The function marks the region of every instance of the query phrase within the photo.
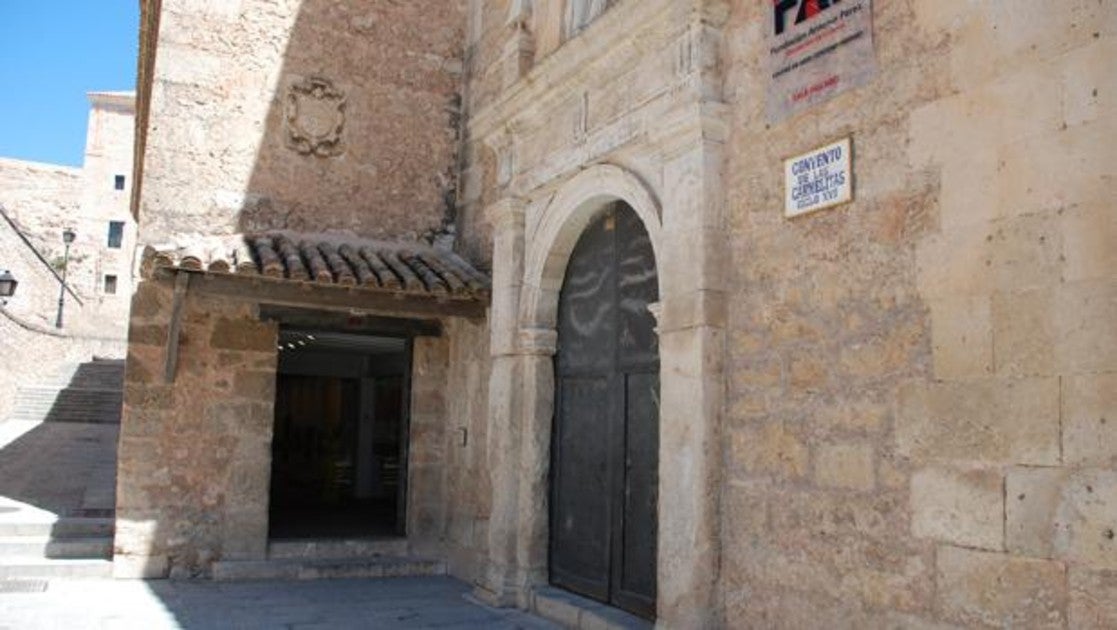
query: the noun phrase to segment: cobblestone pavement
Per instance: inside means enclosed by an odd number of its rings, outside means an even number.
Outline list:
[[[51,581],[44,592],[4,592],[43,584],[0,583],[0,630],[58,630],[265,629],[309,630],[313,629],[382,628],[465,628],[545,630],[558,627],[520,611],[492,609],[469,599],[469,586],[456,580],[442,577],[363,580],[284,581],[231,583],[156,581]]]

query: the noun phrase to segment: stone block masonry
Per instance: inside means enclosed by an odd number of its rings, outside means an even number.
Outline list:
[[[614,3],[584,29],[564,22],[565,2],[390,2],[198,3],[164,0],[140,216],[153,243],[271,228],[405,238],[437,227],[450,206],[458,219],[458,252],[493,264],[493,300],[486,322],[442,322],[445,336],[415,341],[408,546],[442,558],[491,602],[526,607],[548,582],[549,475],[555,398],[556,308],[568,258],[584,228],[613,202],[628,203],[646,228],[657,262],[660,377],[656,615],[664,627],[863,628],[1111,628],[1115,621],[1114,376],[1117,372],[1117,287],[1113,275],[1112,148],[1117,112],[1111,68],[1117,24],[1113,0],[981,3],[935,0],[872,3],[877,72],[873,81],[776,124],[765,113],[772,2],[626,0]],[[121,575],[204,575],[214,559],[260,558],[274,364],[274,327],[256,320],[252,305],[188,294],[176,380],[163,384],[171,285],[148,281],[136,294],[122,442],[117,567]],[[782,160],[844,137],[852,137],[854,202],[793,220],[784,218]]]
[[[267,501],[271,467],[271,441],[275,387],[277,325],[258,321],[250,304],[231,302],[188,293],[184,305],[177,371],[171,384],[163,381],[167,358],[167,340],[173,300],[170,284],[148,279],[137,290],[127,365],[124,408],[119,453],[117,529],[114,566],[118,577],[186,577],[206,575],[213,561],[264,559],[267,541]]]
[[[339,4],[328,0],[277,3],[257,0],[234,4],[163,0],[150,96],[151,125],[146,131],[146,164],[139,213],[144,243],[189,242],[192,237],[286,229],[301,232],[346,231],[370,238],[417,238],[453,219],[466,0],[431,3],[366,0]]]
[[[874,37],[880,73],[874,82],[780,125],[763,124],[763,77],[752,61],[766,55],[757,36],[768,7],[730,8],[725,96],[733,106],[727,176],[732,253],[726,461],[722,522],[727,626],[804,627],[1110,627],[1114,618],[1112,605],[1117,491],[1113,427],[1117,340],[1113,248],[1116,220],[1106,197],[1111,186],[1112,138],[1117,114],[1111,80],[1093,60],[1113,49],[1117,29],[1112,2],[972,4],[919,0],[907,3],[874,2]],[[848,134],[854,138],[856,200],[847,207],[788,222],[781,218],[779,160]],[[812,613],[789,623],[781,616],[808,605]],[[879,500],[867,504],[858,493],[876,486]]]
[[[267,561],[273,427],[276,392],[278,323],[260,320],[258,302],[205,293],[202,288],[187,288],[182,303],[180,335],[174,340],[170,328],[175,305],[175,280],[161,277],[142,281],[135,296],[128,356],[119,454],[117,522],[114,567],[117,577],[212,577],[219,561]],[[453,573],[467,578],[479,574],[488,510],[477,470],[485,444],[483,427],[471,426],[484,415],[474,412],[478,399],[452,398],[447,383],[463,386],[480,382],[486,366],[476,355],[484,347],[483,322],[461,322],[451,319],[444,323],[445,336],[414,338],[410,384],[406,522],[406,540],[400,542],[401,552],[431,558],[430,567],[450,564]],[[165,381],[169,344],[177,344],[178,351],[173,380]]]

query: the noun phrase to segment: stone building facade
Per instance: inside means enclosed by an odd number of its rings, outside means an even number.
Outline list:
[[[135,251],[135,224],[130,211],[130,194],[133,164],[132,156],[135,121],[135,95],[130,92],[93,92],[88,95],[90,103],[86,141],[82,168],[75,168],[0,158],[0,204],[33,246],[57,271],[62,269],[65,248],[62,235],[64,229],[72,229],[77,237],[70,248],[67,281],[87,307],[80,310],[80,316],[64,319],[67,331],[86,336],[125,339],[132,284],[133,262]],[[55,320],[58,286],[29,284],[22,289],[34,295],[37,306],[24,314],[43,324],[53,324]]]
[[[89,335],[100,331],[103,336],[125,337],[134,282],[134,264],[137,250],[136,223],[131,213],[130,194],[133,181],[133,141],[135,125],[135,94],[131,92],[94,92],[89,94],[91,105],[86,146],[82,170],[81,206],[78,220],[73,225],[79,237],[70,251],[91,252],[80,264],[72,267],[73,281],[92,303],[88,320],[78,322]]]
[[[599,607],[555,594],[555,475],[566,395],[559,389],[569,262],[621,206],[638,219],[654,253],[658,296],[652,304],[658,357],[654,616],[662,627],[1111,627],[1117,623],[1117,436],[1114,431],[1117,212],[1109,198],[1115,115],[1112,58],[1117,9],[1109,0],[977,4],[923,0],[871,3],[874,73],[867,83],[782,120],[769,118],[771,4],[709,0],[527,1],[328,4],[306,1],[228,5],[147,4],[148,106],[139,217],[151,264],[134,304],[120,471],[117,561],[120,575],[219,574],[233,561],[271,561],[266,502],[284,330],[329,311],[349,313],[332,328],[365,333],[403,318],[412,328],[406,553],[440,560],[490,602],[533,609],[571,626],[597,624]],[[785,216],[784,161],[839,138],[853,142],[853,202],[790,220]],[[413,293],[385,303],[346,251],[398,251],[436,271],[415,289],[454,292],[438,261],[452,240],[455,261],[492,272],[454,301]],[[270,255],[260,255],[259,237],[282,259],[267,282]]]
[[[131,300],[136,231],[129,204],[133,164],[132,156],[135,122],[133,93],[95,92],[89,94],[90,106],[83,166],[79,168],[0,158],[0,204],[5,218],[0,219],[0,237],[3,241],[0,269],[10,270],[19,282],[16,294],[5,305],[4,357],[0,362],[0,418],[5,418],[17,387],[34,382],[65,363],[78,362],[95,356],[122,358],[125,353]],[[56,327],[64,265],[67,286],[61,330]],[[63,231],[71,228],[76,236],[66,261]]]

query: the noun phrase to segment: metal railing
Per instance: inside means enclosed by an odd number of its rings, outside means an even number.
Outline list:
[[[0,204],[0,214],[7,223],[20,239],[35,255],[57,280],[61,286],[65,288],[65,291],[71,295],[80,306],[85,304],[70,286],[27,237],[15,222],[8,214],[3,204]]]

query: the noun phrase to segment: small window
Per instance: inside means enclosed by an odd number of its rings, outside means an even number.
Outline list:
[[[126,180],[125,175],[115,175],[114,182],[114,190],[121,191],[125,190],[125,186]]]
[[[104,293],[108,295],[115,295],[117,291],[117,280],[118,280],[116,275],[104,275]]]
[[[123,234],[124,228],[124,222],[120,221],[110,221],[109,226],[107,244],[108,248],[118,249],[122,247]]]

